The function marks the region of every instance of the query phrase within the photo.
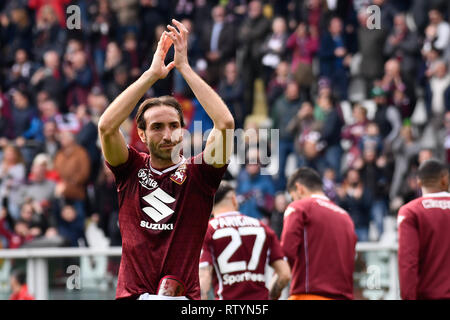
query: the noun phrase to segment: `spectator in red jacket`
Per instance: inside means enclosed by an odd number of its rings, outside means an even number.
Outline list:
[[[20,270],[14,271],[10,278],[10,284],[12,291],[12,293],[9,299],[10,300],[32,300],[36,299],[28,292],[28,289],[26,283],[26,276],[24,272]]]

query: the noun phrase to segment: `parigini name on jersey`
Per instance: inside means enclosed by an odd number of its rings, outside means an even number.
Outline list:
[[[250,226],[254,226],[259,227],[260,223],[257,219],[245,216],[227,216],[225,217],[221,217],[214,219],[210,221],[211,226],[212,226],[216,231],[218,227],[222,228],[227,227],[235,227]]]

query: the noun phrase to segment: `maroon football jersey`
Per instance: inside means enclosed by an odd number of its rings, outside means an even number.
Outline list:
[[[203,153],[188,159],[184,159],[179,163],[161,171],[151,168],[150,155],[136,151],[133,147],[129,146],[129,154],[127,162],[116,167],[109,166],[115,175],[119,204],[119,225],[122,238],[122,255],[117,284],[116,298],[136,298],[142,293],[156,294],[160,279],[169,274],[184,283],[186,296],[191,299],[200,299],[198,268],[199,258],[203,241],[213,204],[213,198],[227,166],[216,168],[205,163],[202,158]]]
[[[276,260],[284,258],[280,244],[274,232],[267,226],[254,218],[243,215],[238,212],[228,212],[220,215],[210,220],[204,242],[200,260],[200,267],[210,265],[214,266],[213,283],[216,299],[223,300],[267,300],[269,296],[268,290],[265,285],[265,269],[266,263],[271,264]]]
[[[442,192],[426,195],[416,199],[401,207],[398,214],[399,252],[398,250],[400,291],[402,299],[450,299],[450,193]]]
[[[353,276],[355,256],[355,248],[357,239],[354,229],[354,224],[347,212],[332,202],[327,197],[320,195],[314,195],[310,197],[292,202],[285,211],[281,245],[289,261],[292,271],[292,279],[290,289],[290,294],[314,294],[336,299],[353,299]]]

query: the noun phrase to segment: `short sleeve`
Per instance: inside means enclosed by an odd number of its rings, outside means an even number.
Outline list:
[[[270,251],[269,262],[269,264],[271,264],[277,260],[283,259],[285,258],[280,242],[277,237],[274,231],[268,226],[264,225],[269,243],[268,241]]]
[[[299,247],[302,245],[303,239],[303,234],[304,222],[302,212],[290,204],[284,212],[283,229],[281,239],[281,246],[284,253],[287,257],[291,266],[293,265],[297,257],[299,251]]]
[[[145,154],[139,152],[132,146],[128,145],[128,158],[126,162],[117,166],[111,166],[106,160],[105,163],[108,168],[112,171],[114,175],[116,180],[116,184],[119,185],[125,181],[129,177],[132,170],[138,168],[140,163],[144,162]]]
[[[222,179],[224,174],[227,170],[228,164],[224,165],[223,167],[217,168],[211,165],[207,164],[205,160],[202,152],[196,156],[190,158],[188,162],[189,163],[188,167],[190,167],[194,177],[199,186],[206,194],[210,195],[214,195]]]
[[[417,297],[417,289],[419,276],[419,252],[420,244],[417,221],[416,216],[410,211],[406,207],[402,207],[399,211],[398,218],[398,232],[399,238],[398,243],[399,247],[398,252],[399,278],[400,290],[401,298],[405,300],[410,299],[415,300]]]
[[[208,232],[206,233],[201,252],[200,257],[200,261],[199,266],[200,268],[205,267],[209,265],[213,265],[213,258],[211,250],[211,234],[208,229]]]

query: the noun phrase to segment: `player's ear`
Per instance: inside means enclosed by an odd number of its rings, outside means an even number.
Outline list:
[[[140,138],[143,143],[145,144],[147,143],[146,138],[145,131],[139,128],[137,128],[137,131]]]
[[[417,179],[417,183],[419,188],[422,188],[422,182],[418,177]]]
[[[236,195],[233,191],[231,199],[234,209],[235,207],[237,211],[239,207],[239,206]]]
[[[441,175],[441,185],[442,189],[448,191],[449,185],[449,175],[446,171],[445,173]]]

